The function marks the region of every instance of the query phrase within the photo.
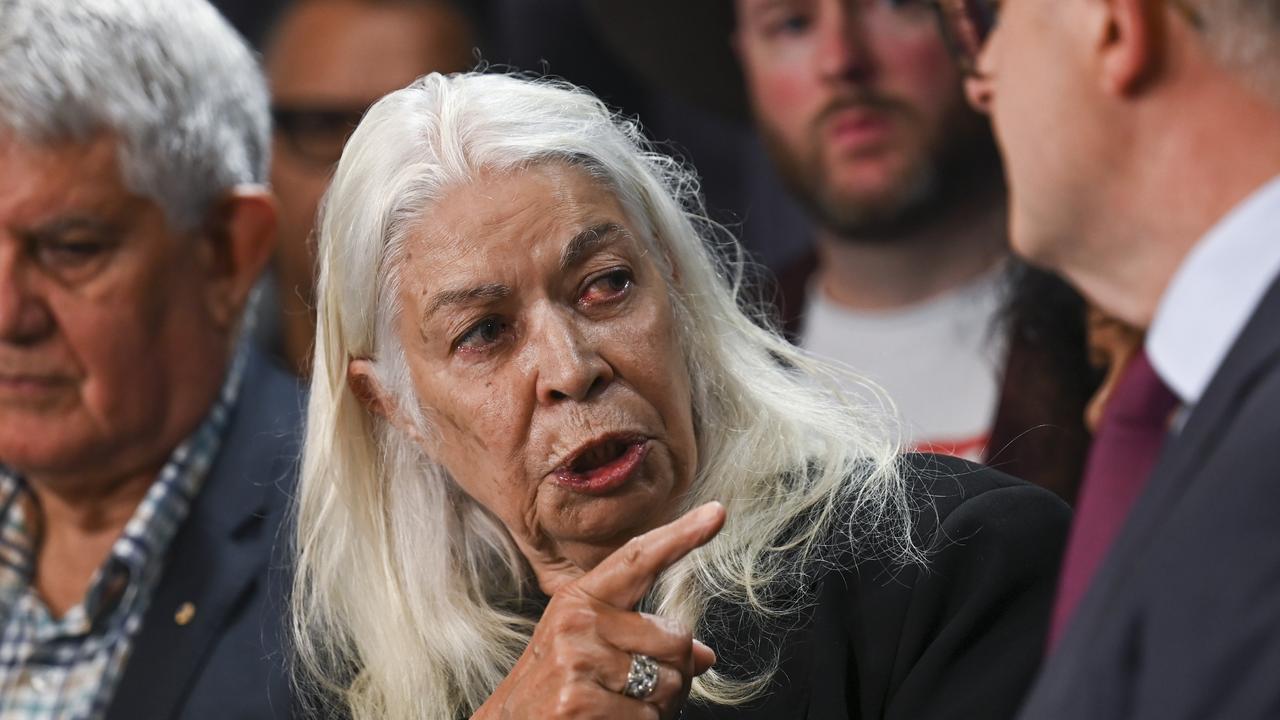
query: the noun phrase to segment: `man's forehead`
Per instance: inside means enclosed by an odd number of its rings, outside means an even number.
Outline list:
[[[774,7],[783,8],[790,8],[811,6],[817,4],[817,0],[734,0],[735,17],[738,21],[749,14],[764,11]]]
[[[278,101],[353,102],[367,104],[433,70],[451,71],[465,69],[467,58],[450,35],[458,33],[461,21],[452,18],[445,4],[438,10],[431,4],[354,2],[350,0],[315,0],[299,3],[285,14],[267,51],[267,70]]]
[[[0,165],[7,169],[0,179],[0,214],[5,225],[39,223],[68,212],[92,214],[118,214],[147,201],[128,191],[121,175],[115,138],[104,133],[87,142],[66,141],[56,142],[31,141],[11,132],[0,132]]]

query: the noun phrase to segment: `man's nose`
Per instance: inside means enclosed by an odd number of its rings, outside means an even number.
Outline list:
[[[831,3],[819,17],[816,28],[814,60],[817,71],[821,77],[827,80],[856,81],[863,80],[870,74],[873,65],[867,45],[868,33],[859,9],[851,7],[845,3]]]
[[[0,250],[0,342],[15,344],[30,344],[42,338],[48,333],[52,323],[51,315],[31,287],[30,270],[24,267],[19,254],[14,247],[5,247]]]
[[[585,336],[572,317],[557,314],[533,328],[536,348],[537,375],[536,390],[539,403],[549,405],[570,399],[581,402],[599,394],[614,379],[613,369],[600,353],[594,342]]]

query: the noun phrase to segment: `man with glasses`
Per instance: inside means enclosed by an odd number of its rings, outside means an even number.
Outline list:
[[[299,375],[308,373],[314,333],[315,256],[312,233],[317,207],[345,143],[369,104],[431,71],[451,72],[467,69],[473,61],[474,36],[469,18],[450,0],[296,0],[284,8],[266,43],[266,68],[273,95],[275,130],[272,181],[280,206],[280,236],[273,266],[278,314],[265,316],[261,335],[274,354]]]
[[[1022,714],[1027,718],[1156,719],[1280,717],[1280,487],[1273,454],[1280,441],[1280,76],[1280,4],[1252,0],[1008,0],[941,0],[939,10],[956,51],[969,71],[968,92],[975,105],[992,115],[1012,187],[1012,243],[1021,255],[1060,270],[1102,308],[1148,335],[1115,387],[1096,436],[1059,588],[1050,659]]]

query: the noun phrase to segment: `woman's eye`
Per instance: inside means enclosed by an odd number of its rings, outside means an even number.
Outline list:
[[[496,317],[487,317],[477,323],[461,336],[455,344],[456,349],[467,351],[484,350],[489,348],[504,339],[509,330],[509,324],[500,318]]]
[[[633,284],[633,278],[630,270],[616,269],[594,278],[586,287],[578,302],[588,305],[603,303],[618,299],[625,295],[631,288]]]

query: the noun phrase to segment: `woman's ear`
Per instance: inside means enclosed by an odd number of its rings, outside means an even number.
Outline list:
[[[356,398],[367,411],[386,420],[391,420],[387,406],[389,399],[376,376],[372,361],[361,358],[354,358],[349,361],[347,371],[347,382]]]
[[[207,218],[201,248],[206,258],[208,280],[207,295],[211,316],[224,328],[231,328],[242,312],[252,289],[270,258],[276,242],[277,209],[274,198],[266,188],[254,185],[240,185],[229,190],[220,197]]]
[[[420,446],[425,447],[424,440],[421,431],[403,411],[396,399],[389,394],[378,378],[373,361],[363,358],[354,358],[349,361],[347,371],[347,382],[356,398],[369,413],[381,418],[398,429]]]

